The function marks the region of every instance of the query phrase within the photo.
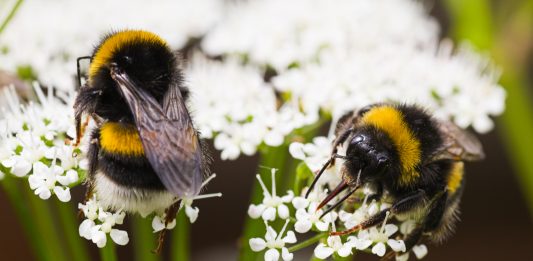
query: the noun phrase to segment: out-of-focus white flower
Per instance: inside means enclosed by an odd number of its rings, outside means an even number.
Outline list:
[[[205,34],[221,17],[223,9],[223,1],[215,0],[178,1],[168,0],[158,1],[157,5],[147,5],[143,0],[133,0],[127,1],[128,12],[122,12],[125,2],[119,1],[110,2],[103,0],[89,1],[73,0],[53,0],[44,2],[37,0],[24,1],[13,19],[2,34],[2,41],[0,48],[6,52],[0,52],[2,69],[16,72],[18,66],[31,66],[40,81],[48,86],[52,86],[64,90],[73,90],[76,71],[76,57],[91,55],[94,46],[104,33],[125,28],[137,28],[151,31],[166,39],[173,48],[179,49],[185,46],[190,38],[198,38]],[[32,40],[27,40],[31,34]],[[85,23],[79,21],[92,21]]]
[[[317,201],[309,204],[307,209],[303,208],[297,209],[295,216],[297,220],[294,226],[296,232],[305,233],[309,231],[313,226],[319,231],[328,231],[330,224],[334,223],[337,217],[337,213],[334,211],[332,211],[327,214],[321,219],[320,218],[324,211],[321,209],[317,211],[316,209],[318,205]]]
[[[209,55],[235,54],[244,55],[254,64],[269,65],[280,71],[285,69],[294,64],[304,64],[315,61],[322,52],[355,48],[364,49],[373,49],[377,43],[394,43],[413,46],[425,45],[435,40],[438,35],[438,27],[434,20],[430,18],[421,5],[410,1],[392,1],[380,0],[358,1],[342,0],[333,2],[326,0],[300,0],[292,1],[288,4],[282,0],[257,0],[253,1],[240,2],[230,9],[227,18],[218,23],[212,32],[208,34],[203,43],[203,48]]]
[[[314,249],[314,253],[317,258],[321,259],[325,259],[332,255],[336,253],[341,257],[345,257],[349,256],[352,252],[353,247],[352,243],[348,241],[349,242],[342,243],[340,236],[329,236],[327,239],[327,244],[321,243]]]
[[[415,254],[416,258],[420,260],[421,259],[425,257],[427,255],[428,251],[427,247],[423,244],[419,245],[415,245],[412,249],[412,252]],[[401,255],[397,255],[396,257],[396,261],[407,261],[409,258],[409,252],[406,253]]]
[[[277,99],[273,87],[263,81],[263,73],[260,69],[250,66],[245,66],[233,59],[223,62],[209,61],[200,54],[196,54],[184,73],[193,92],[191,99],[191,105],[196,125],[204,138],[214,138],[214,145],[216,149],[221,150],[221,159],[236,159],[240,154],[253,155],[256,151],[258,146],[263,142],[270,146],[279,146],[284,142],[285,136],[295,129],[314,122],[318,120],[318,115],[305,116],[299,110],[298,104],[285,104],[278,109]]]
[[[289,252],[285,245],[286,244],[292,244],[296,242],[296,237],[293,231],[289,230],[283,238],[282,237],[287,227],[289,220],[287,220],[279,234],[271,227],[270,228],[265,220],[265,224],[267,231],[264,238],[252,238],[249,240],[249,244],[252,250],[256,252],[264,251],[265,247],[269,249],[265,252],[264,259],[269,260],[275,261],[280,259],[280,250],[281,252],[281,256],[284,261],[288,261],[293,259],[293,254]]]
[[[249,216],[255,219],[260,217],[266,221],[274,221],[278,215],[281,219],[285,219],[289,218],[289,208],[284,204],[291,202],[294,196],[293,191],[288,191],[286,195],[281,197],[277,196],[276,191],[276,186],[275,179],[276,169],[271,169],[272,181],[272,190],[270,193],[258,173],[256,176],[263,190],[263,197],[262,203],[257,205],[251,204],[248,210]]]
[[[199,208],[197,207],[192,208],[192,204],[194,200],[205,199],[203,198],[221,197],[223,193],[213,193],[209,194],[204,194],[190,197],[186,198],[188,197],[181,198],[181,201],[178,212],[179,211],[183,208],[185,208],[185,211],[186,215],[191,223],[194,223],[198,217],[199,212]],[[216,177],[216,174],[213,174],[208,178],[201,184],[201,188],[205,187],[210,181]],[[171,228],[166,228],[169,229],[173,229]]]
[[[125,212],[120,210],[114,213],[105,211],[99,204],[95,194],[93,198],[89,199],[85,204],[78,204],[78,207],[83,213],[86,218],[79,226],[79,235],[96,244],[99,248],[103,248],[107,243],[107,234],[109,234],[112,240],[119,245],[125,245],[130,241],[126,231],[114,228],[114,226],[123,224],[123,221],[125,216]]]

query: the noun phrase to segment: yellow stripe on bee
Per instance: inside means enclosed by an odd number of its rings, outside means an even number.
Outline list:
[[[462,162],[455,162],[452,167],[451,172],[448,177],[447,187],[448,191],[452,194],[460,187],[464,172],[464,163]]]
[[[400,184],[404,185],[408,185],[420,175],[414,168],[420,163],[420,157],[421,153],[420,146],[420,142],[404,120],[403,113],[391,106],[381,106],[372,109],[365,114],[362,119],[362,123],[373,126],[387,134],[394,144],[397,150],[402,169],[402,172],[400,176]]]
[[[105,40],[98,49],[92,58],[92,60],[89,69],[89,79],[93,78],[101,68],[107,65],[113,56],[116,51],[121,49],[125,45],[129,43],[136,42],[155,44],[164,46],[168,46],[166,42],[161,38],[157,35],[150,32],[139,30],[126,30],[114,34]]]
[[[104,123],[100,129],[100,145],[103,150],[110,153],[114,154],[118,154],[132,156],[140,156],[144,155],[144,151],[140,137],[138,132],[135,126],[130,124],[125,124],[112,122]]]

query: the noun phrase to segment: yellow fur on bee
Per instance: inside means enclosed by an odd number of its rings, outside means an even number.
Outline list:
[[[361,122],[364,124],[373,126],[387,134],[394,144],[397,150],[402,168],[402,172],[400,176],[400,184],[405,185],[409,185],[413,179],[417,178],[420,174],[414,169],[420,161],[421,152],[420,147],[420,142],[404,120],[402,112],[391,106],[381,106],[372,109],[365,114],[364,115]]]
[[[448,191],[452,194],[459,188],[463,177],[464,169],[464,163],[462,162],[457,162],[453,164],[450,174],[448,177],[447,187]]]
[[[132,156],[140,156],[144,155],[144,151],[140,137],[138,132],[135,126],[130,124],[125,124],[113,122],[104,123],[100,129],[100,145],[103,150],[110,153],[117,154]]]
[[[126,30],[114,34],[105,40],[98,49],[92,58],[92,60],[89,69],[89,80],[93,78],[102,67],[108,64],[110,60],[113,56],[116,51],[120,49],[126,44],[133,42],[142,42],[151,44],[155,44],[164,46],[168,46],[166,42],[161,38],[157,35],[150,32],[139,30]]]

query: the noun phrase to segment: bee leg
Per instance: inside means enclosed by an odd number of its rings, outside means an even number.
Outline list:
[[[91,140],[95,140],[98,142],[92,142],[90,143],[87,155],[87,159],[89,163],[86,182],[87,186],[87,190],[83,204],[89,201],[94,194],[93,182],[93,178],[98,168],[98,157],[100,146],[98,141],[99,139],[99,132],[96,130],[94,130],[91,136]],[[80,218],[84,216],[81,209],[78,214]]]
[[[332,155],[331,160],[331,165],[334,165],[336,156],[337,157],[343,157],[337,154],[338,148],[339,145],[345,142],[352,132],[353,130],[353,128],[348,128],[342,132],[334,142],[332,148],[333,146],[333,149],[331,155]]]
[[[369,218],[358,225],[350,229],[343,231],[329,233],[333,236],[337,236],[351,234],[355,232],[360,230],[369,228],[383,222],[387,216],[387,212],[393,215],[403,213],[413,209],[421,204],[425,201],[426,195],[425,191],[419,190],[402,198],[397,201],[389,208],[385,209],[374,215]]]
[[[178,201],[166,209],[165,214],[165,228],[159,232],[158,238],[157,243],[158,241],[157,247],[152,252],[159,255],[163,247],[167,229],[166,230],[166,226],[170,223],[175,220],[180,205],[180,201]]]

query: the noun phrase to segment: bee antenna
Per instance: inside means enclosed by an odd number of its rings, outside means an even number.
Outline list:
[[[324,165],[322,168],[315,177],[312,183],[306,193],[305,198],[307,199],[311,191],[312,191],[318,180],[326,169],[327,169],[332,161],[333,157],[331,157]]]

